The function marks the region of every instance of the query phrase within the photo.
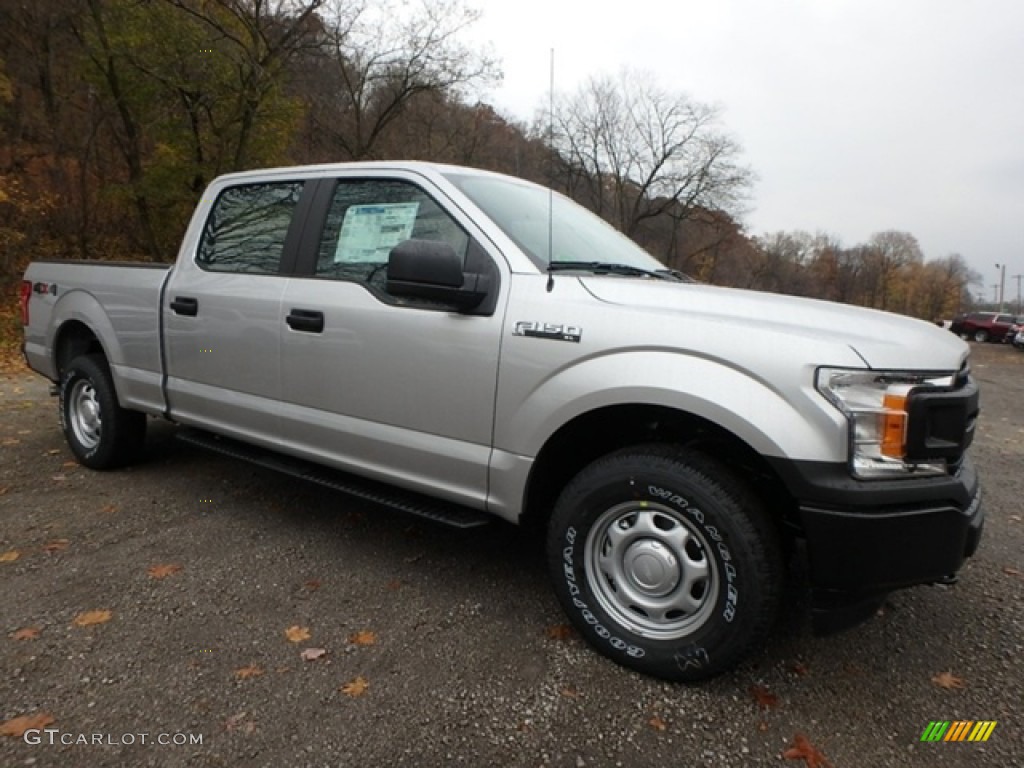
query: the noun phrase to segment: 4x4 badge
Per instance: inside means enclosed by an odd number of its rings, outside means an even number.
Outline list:
[[[579,343],[582,335],[582,328],[576,326],[528,321],[517,321],[514,327],[513,334],[519,336],[523,336]]]

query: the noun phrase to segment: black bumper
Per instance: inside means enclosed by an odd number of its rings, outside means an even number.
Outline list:
[[[903,480],[868,482],[852,479],[845,465],[813,462],[777,462],[776,469],[798,502],[800,528],[806,538],[811,582],[815,596],[815,628],[824,631],[840,629],[870,616],[887,592],[898,588],[920,584],[950,581],[965,561],[977,549],[984,521],[978,477],[969,458],[965,457],[955,475]]]

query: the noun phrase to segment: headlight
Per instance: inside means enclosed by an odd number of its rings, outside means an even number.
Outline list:
[[[948,386],[952,381],[952,376],[923,375],[906,372],[836,369],[822,368],[817,371],[816,388],[847,417],[850,427],[850,461],[852,474],[858,478],[873,479],[944,474],[947,466],[940,460],[929,463],[906,463],[907,398],[913,388],[933,386]]]

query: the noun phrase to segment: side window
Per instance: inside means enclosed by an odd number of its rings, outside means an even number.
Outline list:
[[[287,182],[246,185],[228,188],[219,195],[208,218],[197,252],[196,261],[201,268],[207,271],[278,274],[285,240],[303,186],[302,182]]]
[[[365,283],[383,291],[386,284],[386,267],[390,251],[397,244],[409,239],[435,240],[449,243],[465,263],[470,236],[430,197],[415,185],[397,180],[341,180],[338,184],[326,221],[319,249],[315,274],[320,277],[351,280]]]

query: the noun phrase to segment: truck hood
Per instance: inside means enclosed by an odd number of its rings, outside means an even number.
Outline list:
[[[695,322],[710,322],[733,326],[739,334],[752,327],[792,337],[795,344],[804,339],[823,340],[851,347],[872,369],[957,371],[969,354],[969,346],[953,334],[930,323],[901,315],[831,302],[760,292],[703,285],[607,276],[579,277],[584,286],[597,300],[638,310],[671,313],[682,321],[688,318]]]

